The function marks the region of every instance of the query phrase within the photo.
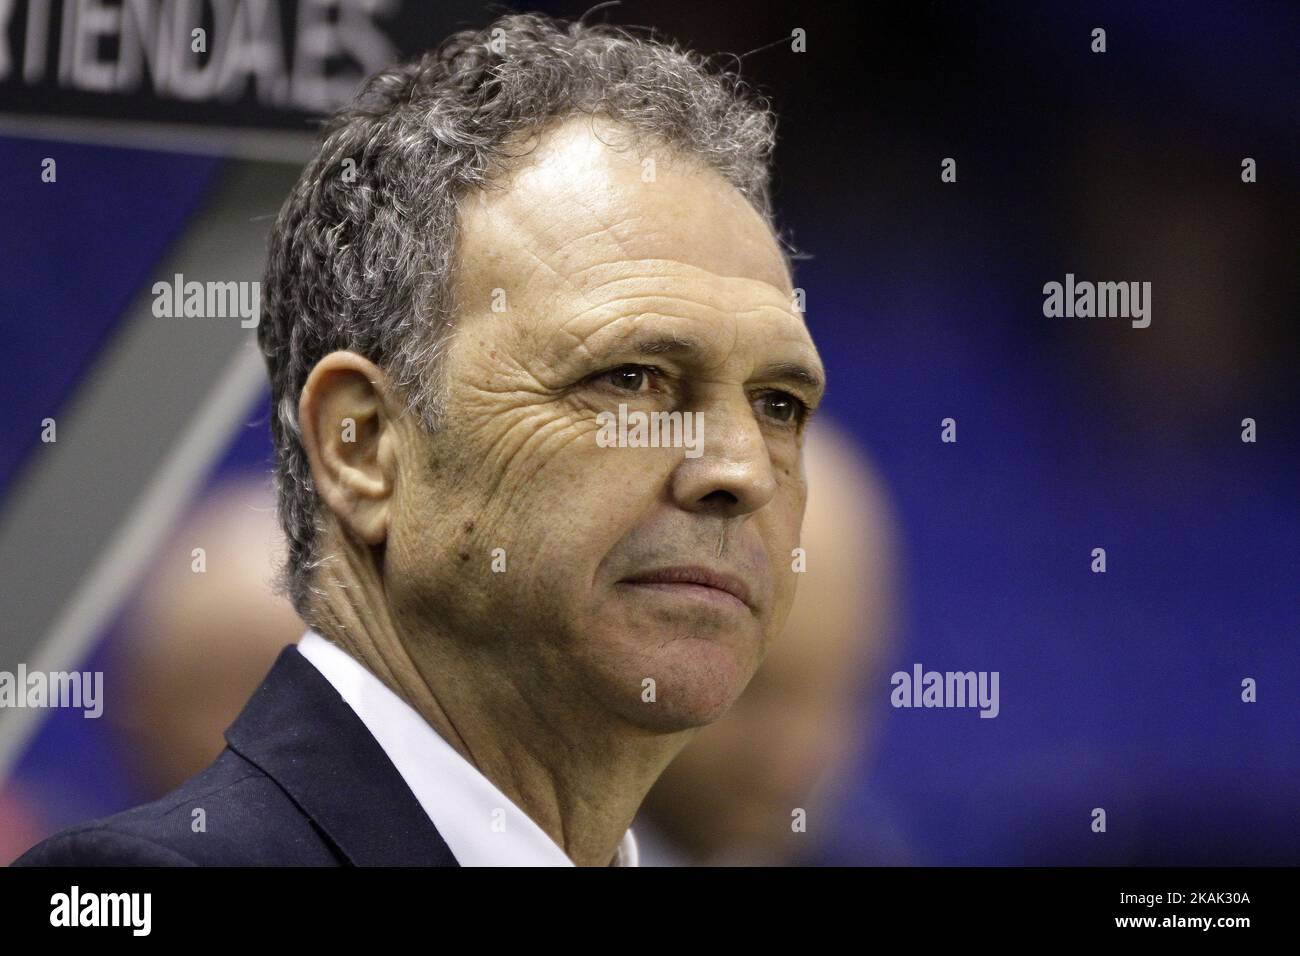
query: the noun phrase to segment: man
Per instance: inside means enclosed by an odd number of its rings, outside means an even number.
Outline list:
[[[698,57],[609,28],[512,14],[475,33],[460,33],[421,61],[378,74],[333,121],[273,229],[259,335],[271,379],[280,515],[288,540],[287,591],[311,631],[284,653],[234,724],[218,761],[161,801],[52,837],[20,863],[635,865],[631,822],[648,789],[696,730],[722,715],[748,683],[792,606],[803,501],[802,431],[823,390],[824,372],[793,295],[789,265],[772,228],[768,185],[772,119],[731,77],[713,75]],[[699,448],[646,439],[644,427],[607,429],[608,421],[662,420],[692,415]]]

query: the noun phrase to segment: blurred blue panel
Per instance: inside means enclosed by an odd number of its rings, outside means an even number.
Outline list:
[[[0,259],[3,264],[0,299],[4,338],[0,356],[0,381],[4,381],[6,413],[0,421],[0,494],[6,492],[25,456],[39,440],[41,419],[58,415],[107,342],[132,298],[153,275],[157,263],[193,216],[223,164],[219,159],[56,142],[0,138],[0,166],[5,178],[0,194]],[[57,181],[42,182],[42,160],[56,160]]]

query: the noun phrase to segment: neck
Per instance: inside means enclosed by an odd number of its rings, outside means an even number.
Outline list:
[[[569,671],[537,661],[524,663],[525,673],[513,672],[497,649],[441,632],[437,622],[420,621],[419,629],[399,625],[383,597],[384,588],[366,562],[328,562],[316,572],[326,595],[313,614],[315,629],[336,642],[414,708],[432,728],[545,831],[576,865],[609,866],[647,792],[690,737],[690,732],[660,733],[638,727],[603,708],[579,687],[565,686]]]

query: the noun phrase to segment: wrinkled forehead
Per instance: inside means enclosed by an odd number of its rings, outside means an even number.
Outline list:
[[[557,286],[580,292],[609,275],[611,266],[645,274],[681,272],[713,277],[747,289],[747,298],[789,303],[793,292],[787,264],[772,230],[744,196],[717,172],[649,137],[633,137],[626,129],[582,118],[566,121],[535,138],[531,151],[495,188],[471,194],[462,203],[459,280],[462,293],[476,299],[497,289],[539,295]]]

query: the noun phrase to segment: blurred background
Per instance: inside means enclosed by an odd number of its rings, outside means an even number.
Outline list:
[[[588,18],[649,27],[703,53],[722,53],[769,96],[781,123],[774,195],[830,381],[825,421],[809,440],[808,571],[788,630],[732,713],[700,733],[651,793],[634,828],[649,863],[1295,865],[1300,859],[1300,580],[1297,56],[1300,10],[1294,3],[895,4],[829,5],[666,2],[604,5]],[[103,671],[105,716],[87,720],[78,709],[0,709],[0,864],[55,830],[159,796],[218,754],[223,730],[301,623],[268,586],[276,550],[266,398],[253,332],[234,319],[158,319],[151,311],[155,281],[260,280],[264,235],[310,149],[316,122],[371,70],[511,8],[580,17],[591,5],[345,0],[18,2],[0,5],[0,389],[0,669]],[[1000,713],[890,707],[891,672],[924,669],[1000,672]],[[1070,273],[1085,281],[1150,281],[1153,321],[1043,317],[1043,286]],[[194,21],[211,33],[211,51],[181,63],[156,55],[158,37]],[[1092,573],[1093,548],[1106,549],[1107,573]],[[1258,702],[1242,702],[1243,679],[1257,681]],[[956,159],[956,182],[940,181],[943,159]],[[956,443],[939,440],[945,418],[956,420]],[[806,810],[807,832],[791,832],[793,810]],[[1095,807],[1107,810],[1106,833],[1091,830]],[[1243,159],[1255,160],[1256,182],[1242,182]]]

